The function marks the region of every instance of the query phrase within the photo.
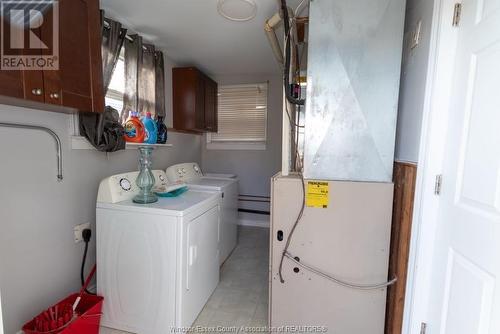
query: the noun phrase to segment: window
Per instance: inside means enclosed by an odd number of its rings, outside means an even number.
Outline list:
[[[120,114],[123,108],[123,97],[125,89],[125,75],[124,52],[124,48],[122,48],[119,59],[112,74],[112,78],[105,97],[105,102],[106,106],[110,106],[117,110]]]
[[[227,85],[220,85],[218,89],[218,133],[211,133],[207,135],[207,149],[249,149],[262,150],[266,148],[267,125],[267,108],[268,86],[267,82],[257,84]]]

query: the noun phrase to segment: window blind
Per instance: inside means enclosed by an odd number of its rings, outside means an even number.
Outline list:
[[[267,82],[257,84],[231,85],[220,85],[218,88],[218,133],[211,134],[211,142],[265,142],[267,129],[267,108],[268,86]]]

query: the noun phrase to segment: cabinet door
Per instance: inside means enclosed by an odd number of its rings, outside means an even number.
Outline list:
[[[0,95],[29,100],[40,102],[44,102],[44,93],[42,72],[40,71],[29,70],[25,71],[19,70],[0,70]]]
[[[36,70],[20,70],[15,69],[11,70],[0,70],[0,95],[23,99],[27,99],[39,102],[44,102],[43,89],[43,82],[42,71]],[[32,48],[18,49],[9,49],[9,54],[14,55],[41,55],[41,47],[39,48],[32,44],[38,41],[30,41]],[[5,37],[4,44],[5,49],[8,45],[12,45],[10,38],[11,38],[11,24],[5,24],[3,33],[4,39]],[[31,31],[40,38],[41,33],[40,29],[33,29]],[[24,40],[27,41],[27,33],[26,29],[24,33],[25,37]],[[8,20],[4,16],[3,19]]]
[[[24,84],[23,91],[24,89],[24,99],[40,102],[45,102],[44,93],[45,91],[43,77],[43,71],[39,70],[25,70],[27,71],[22,71],[22,73]],[[32,41],[30,42],[38,45],[38,53],[42,55],[42,51],[41,38],[42,32],[40,28],[31,31],[39,37],[39,41]]]
[[[217,83],[206,76],[204,84],[205,89],[204,112],[204,129],[209,132],[217,132]]]
[[[202,132],[206,130],[205,109],[206,88],[205,83],[205,77],[202,72],[197,71],[196,90],[195,119],[196,117],[196,130],[202,131]]]
[[[197,102],[197,71],[193,68],[175,68],[172,70],[173,90],[173,120],[174,128],[178,130],[190,131],[194,131],[197,126],[196,114]]]
[[[59,71],[44,71],[45,102],[75,108],[82,111],[102,112],[104,108],[104,95],[102,75],[101,42],[101,31],[99,5],[99,0],[59,0]],[[42,38],[46,39],[50,32],[42,30]],[[49,13],[46,19],[53,20],[53,13]]]
[[[178,130],[183,130],[199,132],[217,132],[217,84],[196,68],[191,67],[185,68],[173,68],[173,98],[174,128]]]

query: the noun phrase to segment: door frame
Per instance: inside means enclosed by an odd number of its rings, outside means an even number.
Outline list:
[[[427,75],[425,92],[416,186],[413,219],[408,267],[408,273],[402,333],[407,334],[416,334],[420,333],[422,322],[427,322],[427,312],[426,308],[429,298],[429,293],[432,264],[435,242],[435,234],[438,223],[438,218],[440,198],[435,193],[436,176],[441,174],[447,134],[449,107],[449,99],[452,88],[454,68],[454,56],[458,39],[458,28],[452,25],[455,4],[463,0],[434,0],[434,5],[432,21]],[[442,182],[447,182],[445,176]]]

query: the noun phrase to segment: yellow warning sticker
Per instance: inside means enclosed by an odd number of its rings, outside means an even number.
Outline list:
[[[321,208],[327,208],[329,201],[329,186],[328,182],[314,181],[307,181],[306,198],[306,204],[308,207]]]

